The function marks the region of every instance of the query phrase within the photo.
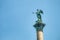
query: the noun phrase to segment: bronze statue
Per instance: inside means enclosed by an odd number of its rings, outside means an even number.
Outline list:
[[[43,14],[43,11],[38,9],[37,10],[36,14],[38,19],[36,22],[40,22],[41,24],[42,21],[41,14]]]

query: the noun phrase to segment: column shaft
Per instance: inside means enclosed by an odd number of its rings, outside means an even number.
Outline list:
[[[43,40],[43,31],[37,31],[37,40]]]

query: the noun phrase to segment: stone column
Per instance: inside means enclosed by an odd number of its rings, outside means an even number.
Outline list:
[[[37,40],[43,40],[43,29],[45,25],[44,23],[37,23],[33,26],[36,28],[37,36]]]
[[[41,31],[37,31],[37,40],[43,40],[43,32]]]

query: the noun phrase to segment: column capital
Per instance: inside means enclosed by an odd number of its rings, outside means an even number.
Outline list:
[[[43,31],[43,29],[45,25],[46,24],[42,23],[37,22],[37,23],[33,25],[36,29],[38,31]]]

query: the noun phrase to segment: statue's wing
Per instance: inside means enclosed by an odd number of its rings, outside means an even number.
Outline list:
[[[44,11],[40,10],[41,13],[44,13],[42,12]]]

